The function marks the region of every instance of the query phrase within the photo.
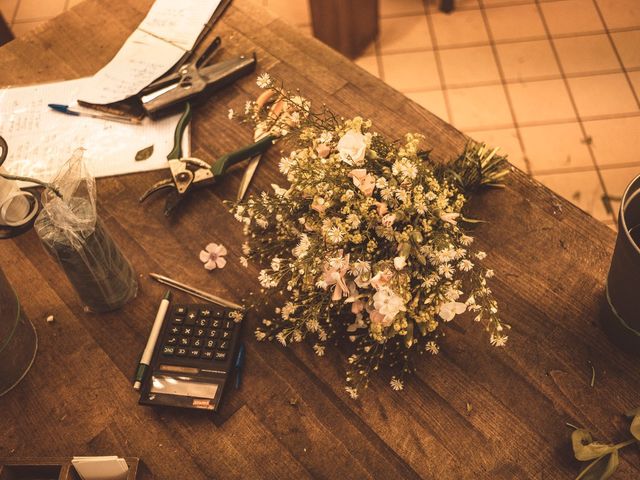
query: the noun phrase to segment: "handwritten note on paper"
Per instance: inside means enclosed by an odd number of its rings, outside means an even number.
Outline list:
[[[79,79],[69,81],[0,90],[0,131],[8,144],[8,154],[4,167],[12,174],[35,177],[45,181],[50,181],[76,148],[84,148],[88,167],[93,176],[100,177],[167,168],[166,156],[173,147],[173,133],[180,115],[169,117],[156,121],[145,119],[141,125],[131,125],[84,117],[70,116],[53,111],[46,105],[52,101],[71,104],[88,79]],[[152,155],[144,161],[136,161],[135,156],[141,149],[154,146]],[[183,153],[189,155],[189,134],[184,136]]]
[[[188,51],[192,48],[202,30],[220,4],[220,0],[156,0],[145,18],[112,60],[85,83],[77,98],[88,103],[105,104],[116,102],[132,96],[166,72]]]

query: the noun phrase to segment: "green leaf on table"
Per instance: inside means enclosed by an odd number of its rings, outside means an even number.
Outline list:
[[[630,431],[633,436],[638,440],[640,441],[640,414],[637,414],[633,419],[630,427]]]
[[[142,149],[136,153],[135,158],[136,161],[142,161],[147,159],[150,158],[153,153],[154,149],[153,145],[150,146]]]
[[[577,476],[575,480],[605,480],[611,477],[617,468],[619,463],[619,458],[618,451],[614,449],[614,451],[595,460],[591,463]]]
[[[592,460],[612,452],[616,450],[615,446],[611,445],[603,444],[599,442],[594,442],[591,433],[585,429],[577,429],[571,435],[573,448],[575,457],[577,460],[584,461]]]

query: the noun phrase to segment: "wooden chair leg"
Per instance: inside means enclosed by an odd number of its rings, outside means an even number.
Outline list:
[[[454,9],[454,0],[441,0],[439,8],[440,10],[441,11],[445,13],[449,13],[453,11]]]
[[[15,38],[9,26],[0,12],[0,46],[7,43]]]

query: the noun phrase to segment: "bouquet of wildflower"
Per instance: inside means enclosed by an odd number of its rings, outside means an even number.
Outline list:
[[[497,185],[508,170],[505,159],[483,145],[470,144],[464,153],[448,165],[435,164],[420,146],[423,136],[409,133],[400,141],[388,141],[373,130],[371,122],[358,117],[341,121],[327,110],[314,114],[309,102],[275,84],[265,73],[257,81],[272,97],[283,100],[290,110],[285,124],[271,125],[294,144],[292,152],[280,160],[279,168],[290,186],[273,185],[273,190],[235,206],[233,211],[250,239],[243,246],[242,264],[254,259],[264,266],[258,277],[264,291],[276,291],[286,296],[272,318],[263,320],[255,333],[258,340],[275,339],[283,345],[309,338],[317,355],[323,356],[327,344],[345,339],[354,351],[348,359],[347,392],[356,399],[359,388],[367,386],[369,373],[385,365],[392,366],[391,388],[401,390],[404,377],[413,370],[415,354],[437,354],[444,325],[466,310],[474,313],[475,321],[485,325],[492,345],[503,346],[508,339],[486,279],[494,273],[482,265],[486,253],[471,250],[473,240],[460,225],[469,221],[462,213],[469,193],[484,185]],[[269,118],[260,104],[249,103],[243,119],[267,129]]]

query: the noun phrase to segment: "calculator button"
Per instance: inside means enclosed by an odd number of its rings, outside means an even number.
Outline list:
[[[236,323],[232,320],[225,320],[223,329],[224,328],[228,330],[235,328],[234,327],[234,323]]]
[[[175,354],[178,356],[186,356],[187,353],[187,349],[183,348],[178,348],[175,350]]]
[[[220,328],[222,324],[222,321],[219,319],[213,319],[211,322],[211,327],[214,328]]]
[[[175,347],[171,346],[164,346],[162,351],[163,355],[173,355],[175,350]]]
[[[192,335],[193,333],[193,327],[183,327],[182,330],[182,334],[185,335]]]
[[[215,340],[207,340],[205,343],[205,347],[209,349],[211,349],[215,348]]]
[[[179,340],[179,345],[184,346],[188,346],[190,342],[188,337],[181,337]]]
[[[176,345],[178,341],[178,338],[175,336],[169,336],[166,341],[167,345]]]
[[[174,323],[172,324],[180,325],[184,324],[184,318],[182,317],[174,317],[172,321]]]
[[[203,344],[203,340],[199,338],[197,338],[193,340],[192,345],[194,347],[201,347]]]
[[[200,355],[200,350],[198,349],[190,349],[189,352],[189,356],[195,358],[199,357]]]
[[[209,322],[209,320],[205,318],[201,318],[196,321],[196,325],[200,327],[207,327]]]
[[[225,340],[222,340],[218,342],[217,347],[218,349],[223,350],[227,350],[229,347],[229,341]]]
[[[201,308],[199,312],[200,317],[205,318],[209,318],[211,315],[211,310],[207,308]]]
[[[195,331],[194,335],[197,337],[201,337],[205,335],[206,329],[202,328],[196,328]]]
[[[212,312],[212,316],[218,318],[222,318],[226,317],[226,311],[224,310],[217,310]]]
[[[211,359],[213,358],[213,354],[214,352],[210,350],[203,350],[201,356],[202,358],[207,359]]]
[[[231,338],[232,334],[232,332],[228,331],[223,331],[222,334],[222,339],[227,340]]]
[[[215,359],[223,361],[226,360],[227,354],[227,352],[216,352],[215,355]]]
[[[186,316],[187,320],[186,323],[189,324],[194,324],[196,319],[197,315],[195,312],[191,312]]]
[[[169,330],[172,335],[176,335],[180,333],[181,329],[180,327],[174,326]]]
[[[219,335],[218,331],[214,329],[208,329],[207,332],[207,337],[212,338],[217,338]]]
[[[179,315],[183,315],[186,314],[187,310],[185,306],[176,306],[174,312]]]

